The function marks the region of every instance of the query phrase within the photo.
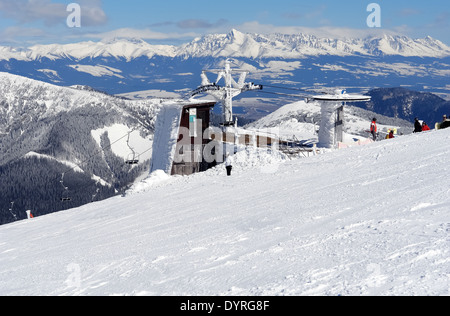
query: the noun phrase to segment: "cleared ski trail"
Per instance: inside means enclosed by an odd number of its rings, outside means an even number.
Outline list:
[[[251,167],[238,163],[232,177],[227,178],[222,168],[189,177],[162,179],[152,187],[143,185],[138,192],[56,214],[0,227],[0,295],[449,295],[450,279],[450,179],[449,175],[450,134],[450,130],[419,134],[299,160],[287,161],[272,157],[260,165],[249,159]]]

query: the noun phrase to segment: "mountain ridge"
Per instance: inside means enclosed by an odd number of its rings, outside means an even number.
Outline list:
[[[0,47],[0,60],[9,60],[13,59],[27,61],[39,60],[43,58],[54,60],[68,58],[79,60],[87,58],[105,57],[122,58],[129,61],[143,56],[149,58],[156,56],[173,57],[224,57],[271,58],[276,57],[288,59],[297,58],[304,58],[308,56],[327,55],[345,56],[358,55],[374,56],[387,55],[397,55],[407,57],[450,57],[450,47],[439,41],[428,36],[422,39],[413,39],[406,36],[385,34],[381,36],[372,36],[365,38],[346,38],[342,39],[321,37],[304,33],[289,35],[277,33],[267,35],[254,33],[243,33],[234,29],[227,34],[209,34],[179,46],[169,45],[154,45],[140,39],[115,38],[111,40],[95,42],[91,41],[67,44],[36,45],[26,48]]]

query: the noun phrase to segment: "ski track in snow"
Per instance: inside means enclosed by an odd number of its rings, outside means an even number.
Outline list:
[[[245,166],[245,153],[239,154],[233,176],[228,178],[221,167],[189,177],[165,177],[157,175],[136,187],[127,197],[119,197],[67,211],[0,227],[0,295],[449,295],[450,276],[449,233],[450,184],[448,158],[450,154],[450,130],[407,136],[362,147],[332,152],[310,158],[288,161],[269,155],[270,159],[259,156],[260,165],[256,164],[250,152],[246,158],[251,166]]]

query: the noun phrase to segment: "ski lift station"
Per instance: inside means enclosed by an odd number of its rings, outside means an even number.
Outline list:
[[[234,154],[237,145],[260,147],[272,147],[280,141],[275,137],[265,134],[260,134],[235,127],[229,126],[225,128],[211,127],[210,111],[215,107],[216,102],[206,102],[166,104],[161,110],[157,117],[153,148],[151,171],[161,170],[170,175],[189,175],[207,170],[224,161],[227,153]]]
[[[157,118],[153,149],[151,171],[162,170],[168,174],[173,175],[187,175],[208,170],[211,166],[204,158],[202,154],[205,148],[211,140],[204,137],[204,136],[210,125],[210,111],[215,106],[215,102],[199,102],[197,103],[176,103],[168,104],[162,108]]]
[[[191,92],[189,101],[166,103],[159,112],[156,122],[151,168],[151,172],[161,170],[170,175],[190,175],[194,173],[206,171],[217,164],[223,162],[227,153],[235,154],[237,146],[247,146],[269,148],[276,148],[289,154],[317,154],[316,146],[306,148],[299,140],[282,140],[279,135],[266,132],[250,131],[237,127],[237,121],[233,121],[232,99],[243,92],[255,90],[262,90],[263,86],[245,82],[248,71],[231,69],[230,60],[226,60],[225,70],[205,70],[202,74],[202,86]],[[318,146],[325,148],[332,148],[342,141],[344,118],[343,113],[346,102],[363,102],[370,101],[370,97],[362,95],[348,95],[345,90],[339,90],[332,94],[309,97],[306,101],[315,101],[321,104],[321,122]],[[216,102],[195,100],[191,97],[204,92],[214,97],[222,105],[222,123],[220,127],[211,127],[211,110],[216,106]],[[217,74],[217,80],[213,83],[207,78],[207,73]],[[239,79],[234,80],[232,74],[239,74]],[[222,78],[225,82],[224,86],[219,84]]]

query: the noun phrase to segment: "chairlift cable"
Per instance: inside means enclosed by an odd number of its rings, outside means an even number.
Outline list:
[[[105,147],[105,149],[111,148],[110,147],[126,137],[127,137],[133,132],[130,132],[125,135],[109,145],[110,146]],[[70,169],[63,173],[64,175],[60,182],[62,185],[65,190],[66,188],[62,182],[65,176],[65,174],[70,172],[77,168],[79,166],[77,166]],[[137,153],[136,156],[139,157],[140,157],[153,149],[153,147],[150,147],[145,151],[141,153]],[[100,153],[100,152],[96,154],[91,156],[90,158],[80,163],[81,164],[82,164],[88,161],[89,159],[94,157]],[[97,191],[93,196],[93,199],[97,196],[99,192],[98,188]]]
[[[64,173],[68,173],[73,171],[77,168],[79,168],[79,165],[82,165],[90,160],[90,159],[95,157],[104,152],[104,150],[109,149],[114,145],[125,138],[125,137],[129,137],[127,136],[132,132],[130,132],[115,141],[109,145],[103,148],[95,153],[91,155],[86,159],[78,164],[76,166],[66,170]]]
[[[129,156],[125,163],[129,165],[135,165],[139,163],[139,156],[136,156],[136,152],[135,151],[130,144],[130,136],[133,131],[129,133],[128,132],[127,145],[132,152]],[[130,160],[131,155],[132,155],[132,157]]]
[[[276,89],[281,89],[294,91],[307,92],[315,92],[315,91],[304,89],[297,88],[285,87],[271,85],[267,85],[263,84],[263,87],[275,88]]]
[[[79,165],[82,165],[89,161],[91,159],[97,156],[102,153],[103,153],[104,150],[109,149],[115,144],[122,140],[126,137],[128,137],[131,132],[129,132],[112,143],[104,148],[91,155],[86,159],[75,166],[64,171],[62,174],[63,175],[61,180],[60,181],[60,182],[66,192],[66,188],[63,183],[63,182],[65,175],[69,173],[74,171],[77,168],[79,168]],[[60,198],[63,199],[63,198],[64,197]]]
[[[270,94],[272,95],[285,96],[290,97],[303,99],[307,97],[308,96],[302,95],[298,95],[282,93],[275,92],[263,91],[258,91],[258,93]]]

